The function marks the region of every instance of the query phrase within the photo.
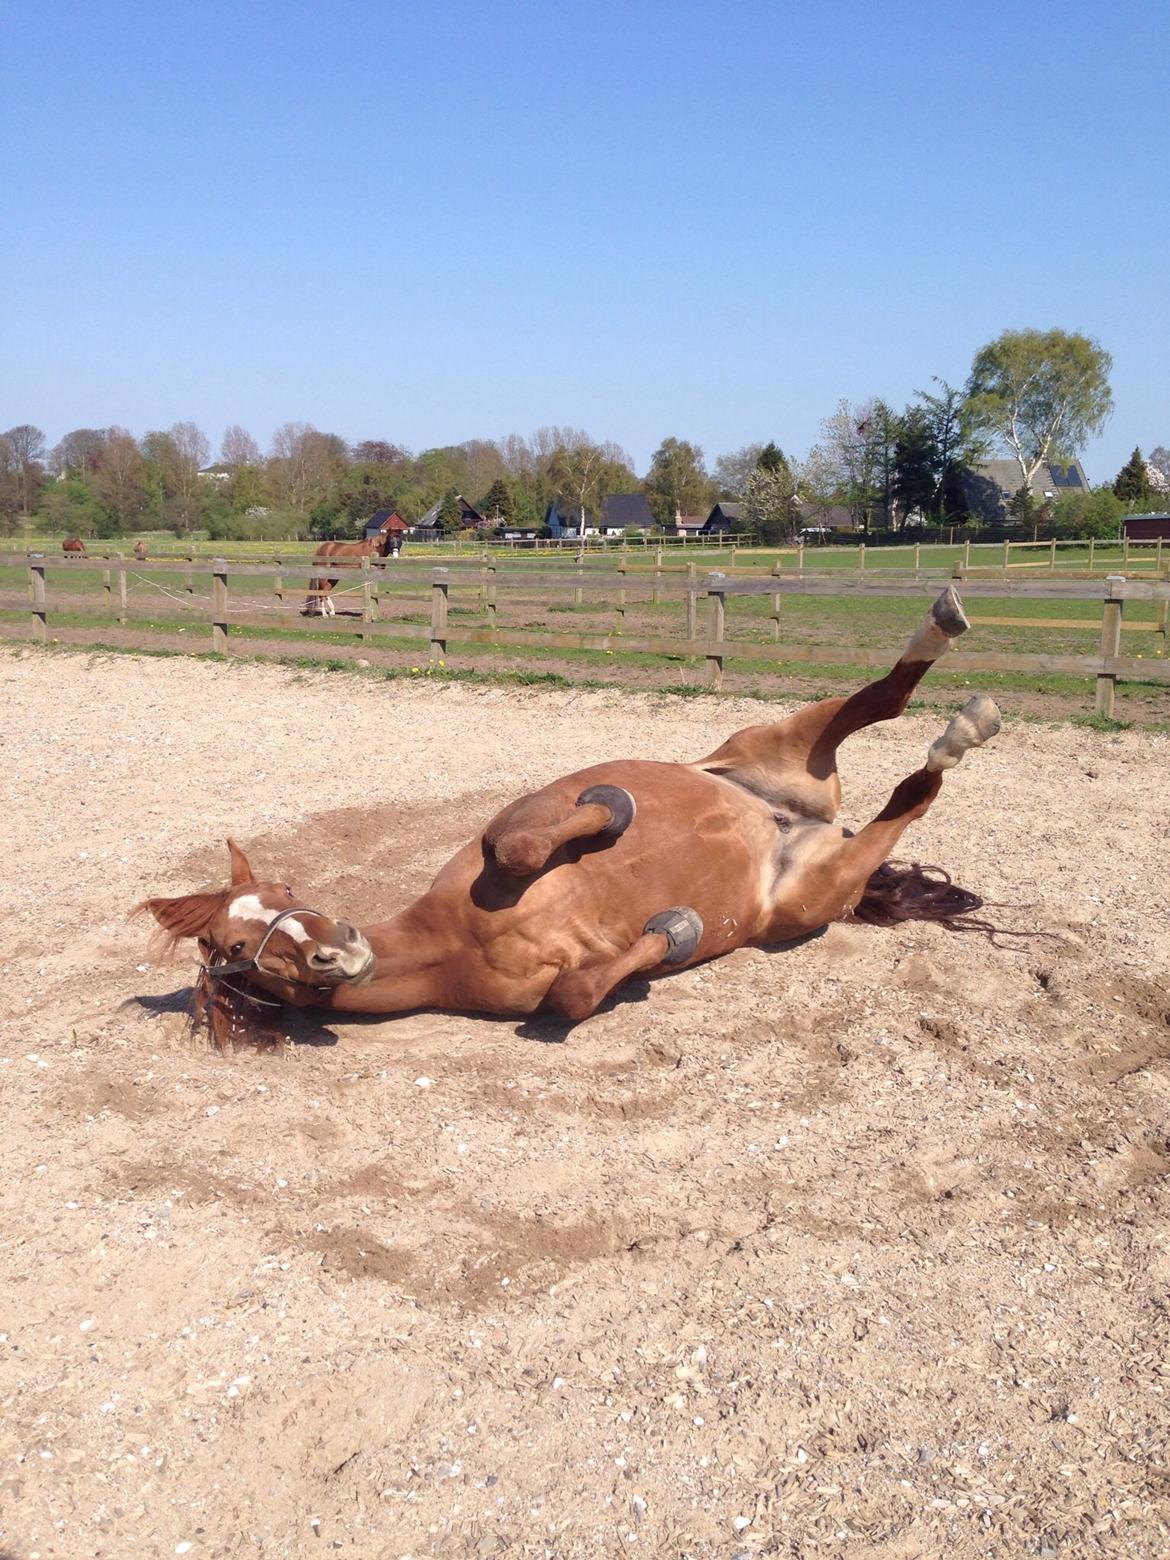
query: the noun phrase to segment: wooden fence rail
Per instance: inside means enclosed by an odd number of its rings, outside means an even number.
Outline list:
[[[722,570],[700,578],[693,562],[683,574],[655,569],[652,600],[677,599],[685,608],[685,637],[625,635],[629,587],[635,573],[623,557],[613,569],[501,569],[494,559],[479,560],[462,567],[429,567],[423,572],[385,565],[384,560],[329,560],[330,577],[352,577],[362,597],[360,637],[376,643],[381,616],[380,592],[393,582],[428,586],[430,625],[385,621],[390,637],[427,640],[432,664],[448,659],[450,587],[474,588],[488,620],[484,627],[460,626],[455,637],[459,643],[704,658],[710,688],[722,687],[725,658],[821,665],[886,666],[889,650],[781,643],[783,600],[788,595],[925,597],[939,582],[860,576],[860,572],[816,576],[785,573],[779,561],[768,576],[741,577]],[[955,651],[952,666],[975,672],[1062,674],[1094,678],[1096,711],[1112,716],[1118,682],[1130,678],[1170,683],[1170,662],[1164,658],[1170,609],[1170,579],[1154,581],[1111,575],[1104,583],[1072,579],[1000,582],[977,578],[964,580],[964,596],[1099,601],[1102,610],[1099,649],[1095,655]],[[231,612],[229,581],[260,579],[271,580],[277,605],[284,604],[287,579],[308,581],[322,569],[311,560],[281,556],[266,564],[205,560],[200,570],[212,581],[207,615],[214,652],[229,653],[232,626],[273,626],[247,607]],[[497,607],[499,591],[571,591],[575,605],[588,593],[614,609],[614,627],[607,633],[555,633],[498,627]],[[79,562],[34,554],[0,557],[0,566],[26,566],[33,640],[47,642],[50,612],[46,575],[49,568],[75,575],[86,568],[101,571],[107,612],[123,627],[128,623],[127,560],[118,554]],[[727,596],[770,596],[772,643],[727,639]],[[196,607],[193,557],[149,564],[151,572],[182,577],[183,592],[161,591],[188,613]],[[1121,635],[1125,629],[1152,631],[1161,636],[1161,657],[1155,660],[1122,656]],[[1091,619],[981,618],[974,613],[971,621],[1022,628],[1091,627]],[[1153,620],[1125,621],[1125,602],[1151,601],[1156,614]],[[698,600],[707,601],[706,632],[698,633]],[[311,629],[290,627],[289,638],[300,638]],[[319,593],[306,586],[307,600]]]

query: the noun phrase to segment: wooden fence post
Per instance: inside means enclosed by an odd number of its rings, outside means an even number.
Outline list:
[[[121,627],[126,625],[128,614],[128,598],[126,564],[122,555],[118,552],[115,556],[115,566],[118,584],[118,599],[117,622]]]
[[[497,564],[494,558],[487,563],[486,608],[489,626],[494,632],[497,626]]]
[[[661,575],[663,560],[663,549],[661,545],[656,547],[655,568],[652,591],[652,605],[659,605],[661,598]]]
[[[914,565],[915,581],[919,579],[920,564],[921,542],[916,540],[914,547]]]
[[[283,607],[284,601],[282,567],[282,558],[278,555],[274,555],[274,562],[276,570],[274,577],[274,596],[278,605]]]
[[[29,555],[29,583],[32,620],[32,632],[34,641],[43,644],[47,642],[47,605],[45,579],[45,554],[38,552]]]
[[[486,546],[482,551],[480,569],[480,581],[477,591],[477,601],[482,609],[486,603],[486,580],[490,554]]]
[[[1155,622],[1155,632],[1161,636],[1161,643],[1158,649],[1159,656],[1165,657],[1167,648],[1168,620],[1170,616],[1170,594],[1157,601],[1157,608]],[[1164,582],[1170,592],[1170,570],[1166,570]]]
[[[583,568],[585,560],[585,551],[580,547],[576,555],[577,576],[578,580],[583,580]],[[580,607],[583,603],[583,585],[579,583],[574,587],[573,598],[573,604]]]
[[[965,540],[964,546],[963,563],[964,576],[965,578],[970,568],[971,548],[971,540],[968,536]]]
[[[364,555],[361,560],[362,613],[360,635],[363,641],[369,637],[370,626],[373,620],[373,613],[370,558]]]
[[[804,564],[804,546],[803,542],[799,542],[797,548],[797,572],[798,576],[803,576]]]
[[[620,633],[624,630],[627,596],[625,578],[627,570],[627,561],[624,551],[617,564],[617,571],[621,578],[622,582],[618,590],[616,603],[614,632]]]
[[[858,571],[859,575],[863,575],[865,571],[866,545],[864,541],[859,544],[858,551]]]
[[[190,596],[194,596],[194,591],[193,568],[195,559],[193,554],[187,553],[185,557],[184,581],[186,593]]]
[[[433,665],[446,657],[449,577],[449,570],[444,567],[435,567],[432,572],[431,616],[430,639],[430,657]]]
[[[106,565],[103,570],[103,580],[104,604],[107,614],[113,615],[113,572],[110,566],[111,555],[108,551],[103,554],[103,559]]]
[[[1120,647],[1123,601],[1115,592],[1125,583],[1125,576],[1111,575],[1106,579],[1107,591],[1104,601],[1100,651],[1102,658],[1117,657],[1120,652]],[[1117,674],[1102,671],[1097,674],[1095,706],[1096,712],[1110,718],[1114,715]]]
[[[725,635],[725,587],[727,578],[725,574],[716,572],[708,575],[707,589],[710,606],[707,658],[707,686],[716,690],[721,689],[723,680],[723,662],[722,645]]]
[[[781,623],[780,615],[781,609],[781,596],[779,591],[774,591],[771,596],[771,613],[773,628],[773,638],[776,642],[780,639]],[[780,577],[782,570],[782,566],[779,560],[772,567],[771,574],[775,577]]]
[[[228,567],[227,560],[220,558],[213,558],[212,563],[212,647],[213,653],[228,654]]]
[[[685,636],[688,643],[693,642],[696,636],[696,599],[697,585],[696,576],[698,567],[691,561],[687,566],[686,599],[686,625]]]
[[[1088,570],[1090,574],[1093,572],[1094,562],[1094,555],[1095,539],[1090,537],[1089,544]]]
[[[1050,539],[1050,558],[1049,563],[1050,569],[1050,573],[1054,573],[1056,568],[1056,538]]]

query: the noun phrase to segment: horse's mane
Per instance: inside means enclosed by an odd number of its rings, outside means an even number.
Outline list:
[[[992,921],[973,914],[984,907],[985,901],[978,895],[955,884],[949,873],[938,867],[887,861],[872,874],[853,913],[853,919],[875,925],[890,926],[909,920],[933,921],[954,932],[978,932],[993,940],[1006,930]],[[1030,935],[1013,931],[1010,935]]]
[[[210,891],[172,898],[150,898],[139,903],[130,913],[131,920],[147,912],[153,915],[158,925],[153,945],[162,952],[169,953],[184,939],[201,937],[226,902],[231,892],[229,887],[216,892]]]

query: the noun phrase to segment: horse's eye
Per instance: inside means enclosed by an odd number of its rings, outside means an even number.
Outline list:
[[[245,942],[241,941],[232,945],[229,950],[230,957],[235,958],[242,954],[245,946]]]

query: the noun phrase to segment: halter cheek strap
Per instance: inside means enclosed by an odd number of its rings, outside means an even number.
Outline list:
[[[253,970],[263,973],[259,961],[273,934],[284,920],[300,914],[321,915],[308,907],[293,906],[280,912],[270,921],[254,954],[248,958],[199,965],[201,970],[215,980],[225,976]],[[275,978],[290,979],[291,984],[310,984],[281,976]]]

